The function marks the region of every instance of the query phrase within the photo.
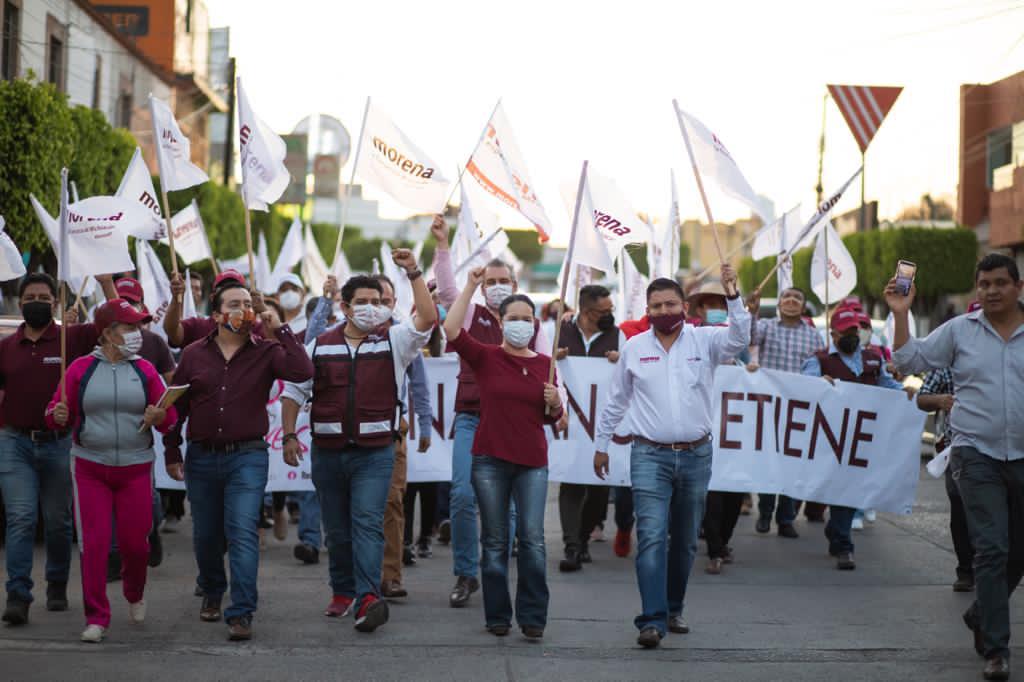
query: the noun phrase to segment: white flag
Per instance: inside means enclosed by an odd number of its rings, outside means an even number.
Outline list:
[[[303,256],[301,260],[301,275],[310,292],[320,295],[329,273],[329,269],[324,259],[313,234],[311,226],[307,224],[304,229],[303,248]],[[343,261],[346,272],[343,272],[344,280],[339,275],[339,286],[343,285],[351,275],[351,271],[346,260]],[[338,257],[344,260],[344,253],[340,252]]]
[[[65,256],[59,261],[59,279],[73,283],[91,275],[120,273],[135,270],[127,244],[127,225],[146,219],[144,211],[138,204],[116,197],[98,196],[88,198],[66,207],[60,219],[61,229],[66,238],[60,242],[62,248],[58,251]]]
[[[137,147],[126,171],[116,192],[115,196],[138,202],[148,212],[149,220],[140,225],[130,227],[129,235],[149,240],[158,240],[166,237],[166,225],[149,171],[142,156],[141,149]]]
[[[642,318],[646,313],[646,291],[649,281],[637,268],[627,250],[623,249],[619,258],[620,289],[622,293],[622,307],[616,311],[619,320],[632,320]]]
[[[195,301],[192,292],[190,270],[186,267],[185,278],[185,292],[182,304],[182,319],[186,319],[198,317],[196,310]]]
[[[355,172],[367,182],[384,191],[406,208],[421,213],[442,213],[446,203],[448,182],[439,170],[438,165],[412,142],[393,122],[388,116],[370,102],[367,108],[362,140],[358,143],[363,151]]]
[[[670,171],[671,189],[671,202],[667,221],[662,236],[661,261],[658,267],[659,274],[655,275],[671,278],[675,278],[680,266],[680,217],[678,197],[674,171]],[[639,319],[631,317],[627,319]]]
[[[142,288],[146,306],[153,319],[150,330],[166,339],[166,333],[163,327],[163,319],[172,300],[172,296],[168,277],[157,255],[147,241],[142,239],[135,241],[138,279]],[[192,294],[190,287],[186,281],[185,299],[191,299]]]
[[[777,283],[777,296],[781,297],[782,292],[793,287],[793,263],[790,257],[783,255],[779,255],[775,257],[780,261],[782,261],[776,271]],[[776,307],[777,316],[781,314]]]
[[[761,228],[756,235],[752,247],[751,256],[755,260],[777,256],[788,251],[789,245],[797,242],[803,226],[800,216],[800,204],[798,204],[775,221]]]
[[[166,191],[181,190],[207,182],[209,178],[205,172],[191,162],[190,141],[181,131],[169,106],[164,102],[150,95],[149,99],[162,188]]]
[[[196,203],[194,199],[189,205],[173,216],[171,222],[174,233],[174,242],[175,250],[185,264],[192,264],[207,259],[213,258],[203,222]],[[159,240],[164,244],[170,244],[166,237]]]
[[[519,212],[534,224],[542,241],[547,241],[552,231],[550,221],[535,192],[524,162],[500,102],[489,121],[484,135],[467,164],[466,169],[486,191]]]
[[[719,138],[696,118],[680,109],[675,99],[673,102],[680,125],[684,130],[684,136],[688,130],[693,134],[687,136],[691,143],[696,165],[704,175],[711,177],[725,194],[745,204],[766,223],[772,222],[770,211],[756,194],[745,178],[728,150]]]
[[[392,248],[386,241],[381,243],[380,252],[380,267],[382,272],[394,283],[395,306],[394,310],[400,319],[406,319],[410,317],[414,300],[411,283],[401,268],[394,263],[392,256]]]
[[[818,236],[812,260],[810,278],[813,291],[820,301],[827,305],[834,304],[851,293],[857,284],[857,272],[855,263],[832,224],[828,222]],[[826,278],[827,282],[828,301],[826,299]],[[826,260],[826,239],[828,255]]]
[[[275,291],[280,285],[281,279],[287,274],[302,260],[304,253],[303,227],[298,217],[296,216],[282,245],[270,277],[270,285]]]
[[[240,143],[239,148],[243,180],[243,197],[248,209],[267,211],[268,205],[278,200],[288,186],[291,179],[284,162],[286,147],[282,138],[275,133],[254,113],[238,77],[236,90],[238,102],[239,130]]]
[[[810,244],[811,240],[818,234],[826,223],[825,219],[832,211],[847,189],[862,171],[861,167],[845,182],[839,190],[820,203],[815,213],[795,237],[793,242],[787,242],[785,255],[790,255],[797,250]]]
[[[463,184],[461,191],[461,201],[457,229],[451,247],[451,262],[455,271],[456,285],[460,290],[465,287],[469,272],[474,268],[481,267],[505,251],[509,243],[507,234],[499,226],[498,216],[484,207],[481,202],[471,199],[471,194]]]
[[[8,281],[20,278],[27,273],[21,253],[9,235],[4,231],[5,223],[3,216],[0,216],[0,252],[2,252],[2,256],[0,256],[0,281]]]
[[[33,194],[29,194],[30,202],[55,254],[59,255],[60,245],[60,227],[58,221],[49,214]],[[95,278],[72,277],[68,284],[76,293],[82,291],[84,296],[90,296],[95,289]],[[83,289],[83,282],[86,287]]]
[[[255,260],[255,280],[260,290],[266,294],[271,294],[276,293],[276,287],[271,280],[271,276],[272,270],[269,257],[268,247],[265,235],[262,231],[260,233],[257,252]]]
[[[614,182],[595,173],[588,168],[584,188],[584,195],[580,204],[578,224],[574,226],[576,235],[572,262],[594,267],[610,274],[614,271],[614,257],[629,243],[647,242],[650,238],[649,231],[633,210]],[[563,184],[563,194],[571,219],[575,211],[575,197],[571,188]]]

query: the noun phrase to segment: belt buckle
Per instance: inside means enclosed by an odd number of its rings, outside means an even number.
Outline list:
[[[671,443],[671,449],[676,452],[684,451],[690,449],[688,443]]]
[[[51,432],[43,430],[31,430],[29,434],[29,439],[36,443],[43,442],[46,436],[50,434]]]

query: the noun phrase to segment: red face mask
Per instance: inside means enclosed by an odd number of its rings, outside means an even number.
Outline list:
[[[656,316],[649,316],[649,320],[652,327],[662,334],[671,334],[683,324],[685,317],[683,312],[678,313],[664,314]]]

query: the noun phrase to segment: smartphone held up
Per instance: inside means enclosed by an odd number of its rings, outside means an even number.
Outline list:
[[[897,266],[895,275],[896,285],[896,291],[903,296],[908,296],[916,274],[917,267],[915,263],[904,260],[899,260]]]

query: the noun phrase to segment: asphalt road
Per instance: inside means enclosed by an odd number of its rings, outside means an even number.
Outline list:
[[[343,679],[348,680],[829,680],[980,680],[981,665],[959,616],[973,597],[951,592],[955,562],[947,528],[948,508],[941,482],[922,476],[916,512],[907,518],[885,515],[856,535],[858,570],[841,574],[827,555],[821,525],[798,521],[799,540],[754,533],[754,516],[742,517],[733,543],[737,559],[721,576],[705,575],[701,556],[690,584],[686,612],[693,631],[688,635],[670,635],[656,651],[639,650],[632,621],[640,605],[632,560],[614,557],[610,543],[593,544],[594,562],[578,574],[559,574],[556,565],[561,553],[555,486],[550,489],[547,523],[549,584],[552,594],[547,631],[542,643],[529,643],[516,632],[503,640],[485,633],[479,593],[466,610],[449,609],[446,598],[452,583],[450,549],[435,545],[434,556],[406,569],[405,582],[411,597],[391,605],[391,622],[371,636],[355,632],[351,620],[331,620],[320,615],[329,598],[325,555],[317,566],[302,566],[291,557],[295,526],[284,544],[271,539],[260,561],[260,605],[252,643],[229,644],[224,624],[205,624],[198,620],[199,599],[192,596],[195,572],[187,523],[177,533],[165,535],[166,560],[151,572],[147,594],[150,615],[143,626],[130,626],[118,584],[110,586],[114,618],[105,643],[90,646],[77,641],[83,623],[77,562],[73,569],[70,613],[48,613],[37,603],[28,627],[0,629],[0,679],[27,680]],[[42,576],[42,550],[36,555],[36,576]],[[1018,604],[1011,612],[1018,629],[1022,613]]]

